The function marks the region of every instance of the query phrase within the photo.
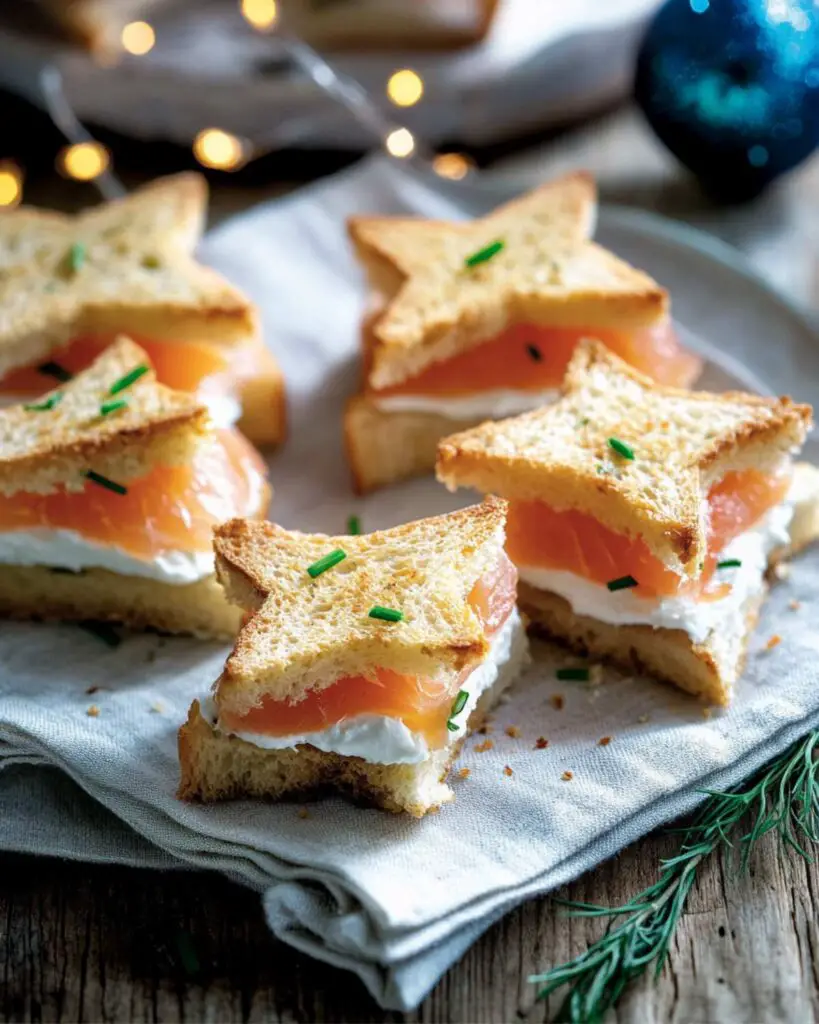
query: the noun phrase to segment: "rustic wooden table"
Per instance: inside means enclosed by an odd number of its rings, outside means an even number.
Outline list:
[[[270,938],[257,896],[218,877],[185,872],[161,873],[4,855],[0,872],[0,1017],[5,1021],[214,1020],[401,1020],[379,1010],[353,976],[315,962]],[[659,980],[644,978],[628,992],[615,1013],[621,1021],[804,1022],[819,1019],[819,867],[783,851],[775,837],[757,843],[746,874],[739,874],[730,855],[704,862]],[[738,246],[790,295],[819,308],[819,160],[814,160],[756,204],[730,210],[712,208],[648,134],[633,112],[625,110],[500,162],[533,182],[554,171],[585,165],[598,175],[604,200],[640,205],[702,226]],[[527,975],[578,954],[602,929],[602,923],[569,918],[547,898],[527,902],[489,930],[446,976],[409,1020],[438,1021],[546,1020],[555,1008],[537,1002]],[[655,879],[659,860],[675,851],[678,838],[652,835],[556,894],[564,898],[614,904],[622,902]],[[214,195],[214,212],[218,218],[276,191],[268,189],[223,189]],[[52,185],[37,187],[30,201],[71,205]]]

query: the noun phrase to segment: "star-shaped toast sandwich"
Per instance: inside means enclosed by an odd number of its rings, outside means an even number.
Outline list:
[[[584,341],[575,350],[559,399],[551,406],[508,420],[488,423],[445,439],[439,447],[437,477],[450,487],[467,486],[513,499],[541,501],[556,509],[574,509],[590,514],[615,532],[641,537],[653,555],[677,573],[696,576],[706,551],[704,499],[712,485],[727,473],[752,466],[764,473],[801,445],[811,424],[811,408],[784,398],[771,398],[731,392],[715,394],[658,386],[594,341]]]

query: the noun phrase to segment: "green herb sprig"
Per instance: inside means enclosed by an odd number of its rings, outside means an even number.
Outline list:
[[[37,366],[37,371],[43,375],[52,377],[63,383],[70,381],[73,375],[66,369],[56,362],[48,361]]]
[[[638,586],[638,582],[632,575],[628,575],[608,581],[606,585],[609,592],[614,592],[625,589],[630,589]]]
[[[127,494],[127,487],[112,480],[92,470],[88,470],[84,475],[90,481],[105,489],[122,496]]]
[[[608,931],[576,958],[528,980],[540,986],[537,998],[545,998],[563,987],[569,989],[555,1019],[576,1022],[601,1022],[632,981],[653,966],[655,977],[659,975],[700,864],[718,848],[739,847],[741,869],[746,869],[753,845],[770,831],[778,832],[783,842],[810,861],[805,845],[819,842],[819,731],[813,731],[737,787],[722,793],[707,790],[707,799],[689,826],[681,830],[684,837],[678,855],[661,862],[659,879],[621,907],[608,907],[561,900],[575,915],[612,918]],[[751,828],[739,830],[747,820]]]
[[[717,562],[716,567],[718,569],[736,568],[741,567],[742,563],[740,559],[733,558]]]
[[[26,404],[22,407],[27,411],[49,411],[55,408],[63,398],[62,392],[55,392],[46,399],[39,403]]]
[[[116,400],[102,403],[99,411],[101,416],[105,417],[115,412],[127,407],[128,403],[124,398]]]
[[[368,617],[390,622],[399,622],[403,620],[404,616],[402,611],[378,605],[374,605],[368,612]]]
[[[457,694],[451,708],[449,718],[447,722],[447,729],[454,732],[460,730],[458,724],[454,722],[454,718],[463,711],[467,703],[469,695],[467,691],[462,689]]]
[[[345,559],[347,555],[345,551],[339,548],[332,551],[307,567],[307,572],[311,578],[316,578]]]
[[[630,445],[615,437],[608,437],[608,443],[609,447],[625,459],[630,461],[634,460],[635,456],[634,452]]]
[[[583,681],[588,682],[590,678],[590,673],[588,667],[565,667],[556,669],[556,679],[562,681]]]
[[[148,372],[148,366],[143,364],[136,367],[113,384],[109,390],[109,395],[113,396],[128,388],[143,375]]]
[[[347,534],[351,536],[360,535],[362,531],[360,519],[357,515],[349,515],[347,522]]]
[[[464,263],[467,268],[474,267],[491,259],[501,251],[503,250],[505,243],[501,240],[497,240],[470,255],[465,258]]]

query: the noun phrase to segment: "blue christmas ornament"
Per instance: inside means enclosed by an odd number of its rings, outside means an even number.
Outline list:
[[[644,39],[638,58],[635,88],[637,101],[657,135],[715,197],[728,201],[746,200],[758,194],[773,180],[805,159],[819,145],[819,5],[812,0],[669,0],[657,14]]]

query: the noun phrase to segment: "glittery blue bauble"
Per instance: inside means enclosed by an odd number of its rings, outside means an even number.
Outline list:
[[[812,0],[668,0],[654,19],[641,46],[636,75],[636,98],[660,140],[699,178],[706,189],[719,198],[737,201],[755,196],[775,178],[804,160],[819,145],[819,5]]]

